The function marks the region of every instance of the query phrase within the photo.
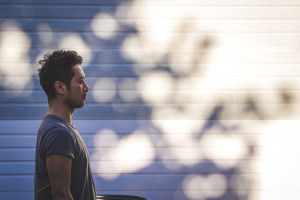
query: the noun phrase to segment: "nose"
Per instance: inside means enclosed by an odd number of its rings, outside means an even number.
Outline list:
[[[89,90],[89,88],[87,84],[86,85],[86,81],[84,87],[84,92],[88,92]]]

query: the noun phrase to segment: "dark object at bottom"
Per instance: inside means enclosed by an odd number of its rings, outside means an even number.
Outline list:
[[[97,200],[148,200],[142,197],[130,195],[97,195]]]

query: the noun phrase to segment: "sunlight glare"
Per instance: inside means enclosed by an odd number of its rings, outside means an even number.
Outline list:
[[[30,39],[22,29],[21,29],[19,24],[13,21],[8,21],[0,25],[2,29],[0,36],[0,61],[1,59],[0,68],[1,73],[3,76],[2,80],[2,84],[5,88],[12,89],[19,89],[15,92],[16,94],[23,89],[30,83],[31,79],[32,72],[30,64],[30,59],[28,55],[31,45]],[[15,77],[17,76],[21,76],[25,74],[29,76],[25,78]],[[12,63],[15,65],[8,65],[5,63]]]
[[[101,147],[106,147],[104,148],[100,148],[93,156],[94,160],[101,158],[102,162],[94,166],[98,172],[99,171],[101,177],[108,180],[114,180],[118,178],[121,174],[126,173],[132,173],[142,169],[146,167],[151,164],[155,156],[154,147],[151,139],[146,135],[147,134],[137,130],[128,136],[124,138],[118,138],[117,134],[110,130],[104,130],[98,133],[95,140],[95,145]]]
[[[43,44],[50,44],[53,40],[54,36],[53,32],[51,28],[48,24],[44,23],[40,24],[39,23],[37,30],[38,28],[38,34],[40,41],[42,41]]]
[[[205,177],[198,175],[189,175],[184,179],[183,184],[183,188],[185,195],[189,198],[193,200],[202,200],[221,197],[225,192],[227,188],[227,183],[226,179],[223,175],[219,174],[211,174],[206,177]]]
[[[94,146],[99,147],[111,147],[116,146],[119,140],[117,135],[113,130],[109,129],[103,129],[98,132],[97,133],[94,140]]]
[[[91,156],[92,160],[97,161],[101,161],[99,162],[92,162],[92,166],[93,171],[97,171],[101,177],[107,180],[112,180],[116,179],[119,175],[120,174],[116,173],[117,170],[115,167],[114,163],[115,161],[110,159],[108,155],[112,148],[113,148],[117,145],[118,141],[119,141],[118,136],[113,130],[109,129],[103,129],[98,132],[97,133],[94,140],[94,146],[97,147],[97,151]]]
[[[127,102],[134,102],[139,96],[139,92],[136,90],[129,90],[126,88],[130,88],[135,89],[136,85],[136,81],[132,79],[128,78],[124,78],[124,80],[120,83],[118,87],[119,91],[119,93],[122,99]]]
[[[110,78],[100,78],[94,85],[94,87],[92,93],[93,96],[95,100],[101,103],[106,102],[110,102],[115,97],[116,93],[116,87],[117,87],[115,82]],[[100,90],[105,91],[105,90],[108,92],[97,92]]]
[[[203,148],[205,157],[215,162],[220,168],[224,169],[228,169],[235,166],[240,160],[246,157],[247,157],[248,152],[246,147],[247,147],[245,141],[241,138],[224,133],[223,135],[219,135],[203,134],[203,137],[199,143],[200,146],[204,146],[208,147],[204,149]],[[223,160],[227,160],[224,163]]]
[[[102,39],[107,40],[111,39],[116,36],[118,29],[118,23],[117,19],[113,16],[107,13],[99,13],[99,14],[95,16],[91,23],[91,27],[93,32],[98,38]],[[105,27],[105,30],[103,30],[104,28],[102,27]]]
[[[265,127],[262,141],[261,145],[265,146],[258,154],[259,164],[256,166],[258,171],[265,172],[257,176],[258,180],[258,185],[255,187],[261,188],[267,190],[299,190],[300,180],[298,172],[300,167],[300,157],[298,153],[300,148],[299,147],[299,141],[300,137],[299,133],[295,134],[295,131],[299,130],[299,120],[274,120]],[[282,199],[282,195],[276,195],[276,193],[270,193],[262,192],[258,194],[258,200],[268,199],[277,200]],[[292,199],[300,199],[300,194],[298,191]],[[277,142],[272,142],[274,137],[281,141],[283,141],[278,144]]]
[[[168,95],[171,93],[166,92],[162,92],[158,95],[153,95],[147,91],[151,90],[169,91],[174,88],[174,81],[170,74],[165,72],[152,72],[154,73],[149,73],[147,77],[140,77],[140,78],[137,84],[137,88],[140,90],[143,100],[148,103],[163,102],[167,102],[172,96]]]
[[[68,50],[69,49],[76,49],[77,53],[83,57],[83,63],[82,67],[85,67],[92,61],[93,55],[91,48],[89,46],[79,35],[75,34],[69,34],[69,35],[62,38],[59,44],[59,48]]]
[[[143,67],[154,68],[157,60],[156,57],[160,55],[160,52],[158,51],[155,52],[145,48],[144,47],[140,38],[136,35],[130,35],[124,39],[122,46],[122,54],[125,58],[133,61]],[[143,64],[147,64],[148,65],[143,65]]]

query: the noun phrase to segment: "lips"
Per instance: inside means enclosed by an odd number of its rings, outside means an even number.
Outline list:
[[[85,96],[84,94],[83,99],[86,100],[87,98],[86,94]]]

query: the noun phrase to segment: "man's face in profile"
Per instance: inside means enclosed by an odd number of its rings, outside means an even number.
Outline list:
[[[87,98],[87,93],[89,90],[89,88],[85,81],[85,75],[81,67],[77,64],[78,65],[74,65],[72,68],[75,74],[72,78],[70,84],[70,90],[67,91],[65,102],[72,108],[79,108],[83,107]]]

